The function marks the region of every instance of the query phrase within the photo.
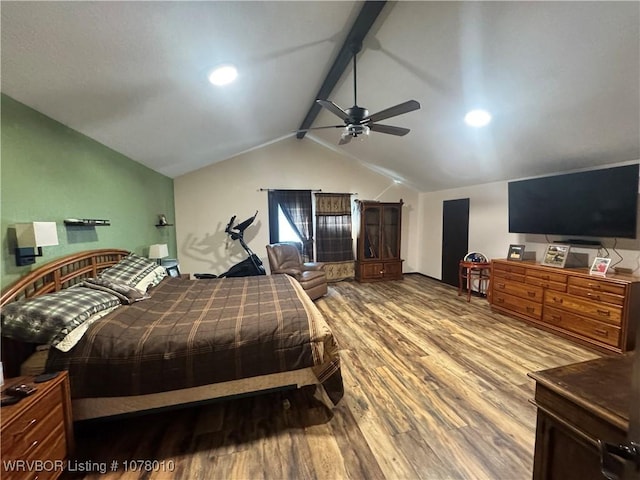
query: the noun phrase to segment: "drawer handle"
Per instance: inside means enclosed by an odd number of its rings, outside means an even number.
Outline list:
[[[560,303],[561,304],[563,303],[563,299],[561,298],[553,297],[553,301],[556,303]]]
[[[540,277],[544,280],[548,280],[550,279],[548,275],[543,275]]]
[[[500,288],[505,288],[505,284],[503,283],[497,283],[497,286]]]
[[[603,329],[594,329],[595,333],[596,333],[602,336],[607,337],[608,337],[608,331]]]
[[[587,297],[597,299],[595,300],[599,300],[601,299],[599,294],[594,294],[590,292],[588,294],[587,292]]]
[[[530,313],[534,313],[535,311],[536,310],[532,307],[528,306],[526,307],[526,311]]]
[[[602,310],[598,309],[597,312],[600,315],[609,317],[610,315],[610,311],[606,310]]]
[[[527,293],[529,297],[534,297],[536,296],[536,292],[534,292],[528,291]]]
[[[561,321],[562,319],[563,318],[559,315],[555,315],[555,314],[550,317],[555,321]]]
[[[502,298],[496,298],[496,303],[504,303],[504,299]]]
[[[37,423],[38,419],[34,418],[20,431],[15,433],[14,436],[15,437],[21,436],[29,430],[33,425]]]
[[[25,456],[39,444],[39,442],[40,441],[36,440],[31,443],[31,445],[26,449],[25,454]]]

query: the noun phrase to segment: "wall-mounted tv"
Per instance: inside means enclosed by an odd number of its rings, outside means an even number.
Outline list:
[[[509,232],[519,233],[566,235],[597,237],[611,237],[636,238],[639,184],[639,164],[508,182]]]

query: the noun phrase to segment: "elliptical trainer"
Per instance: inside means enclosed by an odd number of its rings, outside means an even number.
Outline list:
[[[217,278],[267,275],[262,262],[259,258],[248,246],[243,238],[244,232],[254,221],[258,213],[258,210],[253,216],[233,227],[236,217],[232,216],[224,231],[229,235],[232,240],[238,240],[247,253],[249,257],[234,265],[226,272],[219,275],[203,273],[197,273],[193,275],[198,279]]]

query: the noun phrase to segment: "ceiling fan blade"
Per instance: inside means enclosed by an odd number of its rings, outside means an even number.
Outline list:
[[[339,145],[343,145],[349,143],[353,137],[350,135],[345,136],[341,137],[340,142],[339,140]]]
[[[331,101],[318,99],[316,102],[326,109],[346,122],[349,120],[349,115],[340,107]]]
[[[368,127],[373,131],[399,136],[403,136],[409,133],[410,129],[399,127],[386,125],[376,124],[369,124]]]
[[[420,103],[414,100],[410,100],[408,101],[386,109],[376,113],[372,115],[370,115],[369,120],[371,122],[375,122],[399,115],[410,112],[416,110],[420,108]]]
[[[330,125],[332,126],[328,126],[312,127],[307,129],[297,130],[296,129],[295,133],[303,132],[307,132],[313,130],[325,129],[338,128],[345,128],[345,125]]]

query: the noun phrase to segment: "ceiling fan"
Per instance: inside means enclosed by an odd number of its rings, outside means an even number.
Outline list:
[[[361,43],[356,43],[352,44],[353,58],[354,98],[354,106],[345,110],[329,100],[319,99],[315,101],[324,108],[340,118],[345,123],[338,125],[315,127],[304,130],[299,130],[298,132],[320,129],[335,128],[344,128],[339,144],[341,145],[350,142],[352,138],[356,138],[361,135],[368,135],[370,131],[400,136],[406,135],[411,130],[406,128],[375,123],[376,122],[410,112],[420,108],[420,103],[415,100],[410,100],[370,115],[367,109],[357,106],[357,85],[356,54],[361,50]]]

